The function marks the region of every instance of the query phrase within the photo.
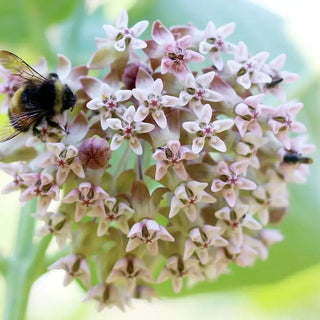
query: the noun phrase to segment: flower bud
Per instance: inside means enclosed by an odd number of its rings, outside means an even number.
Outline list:
[[[97,169],[104,168],[109,162],[111,155],[110,148],[108,142],[104,139],[95,136],[84,140],[80,147],[79,152],[79,157],[83,165],[88,168],[93,169]]]
[[[149,73],[151,73],[151,71],[148,65],[145,64],[140,62],[141,63],[129,63],[126,67],[122,76],[122,80],[126,87],[127,88],[131,90],[131,89],[135,88],[135,84],[139,69],[140,67]]]

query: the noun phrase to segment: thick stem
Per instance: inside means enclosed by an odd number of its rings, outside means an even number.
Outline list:
[[[48,236],[42,239],[39,244],[35,245],[33,242],[33,238],[35,223],[35,219],[30,215],[36,211],[37,203],[36,198],[26,204],[21,210],[19,218],[19,222],[15,246],[13,254],[8,263],[7,276],[6,280],[7,288],[3,320],[23,320],[25,317],[30,290],[33,283],[40,275],[42,272],[44,254],[48,246],[52,236]]]

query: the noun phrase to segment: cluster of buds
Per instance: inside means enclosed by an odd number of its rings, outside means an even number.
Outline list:
[[[277,229],[269,228],[267,224],[281,222],[288,208],[287,182],[304,182],[311,159],[306,156],[315,146],[305,144],[303,136],[291,138],[291,132],[305,132],[305,126],[294,119],[303,105],[296,101],[287,101],[283,87],[285,83],[297,80],[298,75],[281,70],[287,57],[283,54],[268,62],[269,53],[250,54],[244,42],[232,43],[226,39],[234,30],[236,24],[230,23],[216,28],[213,22],[209,22],[205,30],[199,30],[194,25],[176,26],[169,29],[159,21],[153,23],[151,40],[144,41],[139,38],[148,26],[148,21],[140,21],[132,27],[128,27],[128,14],[122,9],[115,26],[105,25],[106,39],[96,39],[97,49],[86,66],[71,67],[70,61],[60,54],[57,75],[77,94],[77,103],[73,111],[68,111],[56,119],[63,130],[52,128],[45,122],[40,125],[38,137],[16,137],[14,146],[4,143],[0,145],[1,169],[13,176],[13,182],[4,187],[4,192],[20,190],[22,204],[38,197],[38,207],[34,217],[44,222],[37,234],[41,236],[53,234],[60,248],[68,246],[70,254],[62,257],[48,268],[65,270],[65,286],[76,278],[88,291],[86,298],[98,300],[98,308],[115,305],[122,309],[134,298],[149,299],[156,294],[155,283],[171,280],[174,292],[181,292],[185,278],[189,285],[218,278],[232,263],[244,267],[253,265],[257,259],[266,260],[270,246],[284,238]],[[18,87],[4,70],[0,91],[6,94],[1,110],[6,110],[15,91]],[[45,75],[46,66],[43,62],[34,67]],[[58,211],[50,211],[50,203],[59,201]],[[268,96],[274,96],[275,106],[267,105]],[[209,66],[201,71],[197,64],[205,61]],[[100,79],[92,76],[94,69],[100,70]]]

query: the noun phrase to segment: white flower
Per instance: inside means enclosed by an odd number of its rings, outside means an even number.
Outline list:
[[[158,255],[158,240],[168,241],[173,242],[174,238],[170,235],[166,229],[155,221],[148,219],[144,219],[139,222],[134,224],[131,228],[127,236],[129,239],[126,249],[127,252],[131,251],[138,247],[142,243],[146,244],[148,250],[150,254],[154,255]]]
[[[112,140],[110,146],[112,151],[117,149],[122,145],[123,140],[127,140],[130,147],[135,153],[139,155],[143,153],[142,147],[136,135],[142,133],[146,133],[152,131],[155,127],[154,125],[145,122],[133,121],[136,113],[134,106],[130,106],[126,111],[122,117],[123,121],[119,120],[121,119],[111,118],[106,120],[108,127],[117,132],[113,135]]]
[[[234,125],[234,121],[230,119],[215,120],[211,123],[212,113],[211,105],[207,104],[199,111],[195,111],[198,117],[198,121],[187,121],[182,124],[183,127],[187,132],[198,135],[193,139],[192,151],[197,154],[201,152],[204,147],[206,141],[210,147],[221,152],[226,152],[227,149],[225,143],[215,134],[225,131],[229,129]]]
[[[197,216],[196,203],[212,203],[217,202],[215,198],[203,190],[209,185],[206,183],[202,183],[195,181],[190,181],[180,185],[175,189],[174,194],[175,194],[171,201],[170,211],[169,218],[172,218],[182,210],[186,213],[187,216],[190,221],[195,221]]]
[[[224,40],[234,31],[235,27],[235,23],[229,23],[218,28],[217,29],[212,21],[209,21],[205,30],[204,29],[203,37],[204,39],[200,42],[199,47],[199,52],[203,54],[209,53],[211,59],[215,67],[219,70],[223,70],[223,60],[221,54],[223,52],[231,53],[234,49],[234,45]]]
[[[234,55],[235,60],[230,60],[226,62],[232,74],[236,76],[236,80],[239,85],[246,89],[250,88],[252,83],[256,84],[267,83],[271,82],[272,78],[264,72],[262,70],[263,66],[269,55],[269,53],[265,52],[261,52],[254,56],[250,56],[247,47],[244,42],[240,42],[238,46],[235,49]]]
[[[142,40],[138,39],[148,26],[149,22],[145,20],[136,23],[133,27],[129,28],[128,25],[128,15],[125,9],[121,9],[114,28],[112,25],[104,25],[103,27],[107,35],[108,39],[114,41],[114,48],[118,51],[122,51],[126,50],[129,46],[134,49],[142,49],[146,47],[146,43]]]

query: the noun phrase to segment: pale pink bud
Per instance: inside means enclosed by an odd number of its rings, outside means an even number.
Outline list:
[[[111,153],[109,145],[106,140],[99,137],[92,137],[85,140],[81,145],[79,151],[79,157],[83,165],[88,168],[93,169],[97,169],[104,168],[108,164],[111,157]]]

